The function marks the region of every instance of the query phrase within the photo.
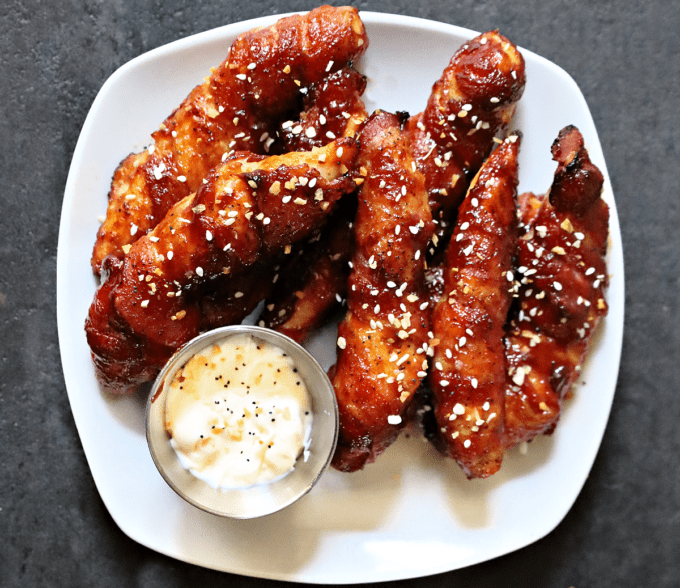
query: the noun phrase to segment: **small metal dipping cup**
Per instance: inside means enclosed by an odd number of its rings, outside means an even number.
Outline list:
[[[254,326],[239,325],[220,328],[205,333],[192,340],[175,353],[158,376],[150,393],[146,410],[146,435],[151,454],[157,468],[170,487],[183,499],[200,509],[216,515],[240,519],[255,518],[276,512],[290,505],[309,492],[329,465],[336,447],[339,423],[337,403],[331,382],[322,368],[310,353],[290,338],[271,330]],[[171,444],[166,428],[165,409],[167,391],[166,382],[171,382],[176,372],[197,352],[209,345],[235,335],[249,335],[277,346],[291,357],[304,381],[311,398],[313,415],[310,444],[307,451],[299,456],[292,471],[276,480],[242,488],[216,489],[184,468]]]

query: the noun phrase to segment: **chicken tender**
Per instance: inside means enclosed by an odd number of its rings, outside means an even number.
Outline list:
[[[553,183],[547,196],[539,197],[529,194],[523,196],[521,206],[523,233],[519,241],[519,261],[515,279],[519,302],[513,311],[506,335],[506,352],[509,374],[506,395],[506,447],[528,440],[538,434],[552,432],[559,418],[562,402],[576,380],[595,331],[608,310],[604,295],[608,282],[605,258],[607,245],[609,209],[601,197],[604,176],[590,160],[580,132],[572,125],[561,130],[552,148],[553,158],[559,163]]]
[[[439,434],[447,453],[456,460],[468,477],[488,477],[500,468],[503,455],[506,366],[503,334],[512,298],[512,289],[507,277],[511,272],[517,244],[517,226],[516,203],[518,176],[517,159],[520,140],[517,135],[511,135],[490,156],[475,179],[459,211],[458,222],[447,250],[443,274],[443,295],[433,311],[432,328],[437,345],[430,370],[429,383],[433,395],[435,416]]]
[[[114,173],[106,219],[99,230],[91,262],[94,271],[98,274],[103,260],[108,254],[128,251],[129,246],[156,226],[176,203],[198,189],[210,170],[227,154],[237,151],[248,151],[261,154],[277,153],[276,133],[282,122],[299,114],[305,94],[311,86],[360,57],[369,45],[366,34],[356,9],[350,7],[336,8],[325,5],[306,14],[283,18],[270,27],[250,31],[237,38],[231,46],[227,59],[164,121],[153,135],[154,142],[147,150],[127,157]]]
[[[456,211],[468,189],[470,182],[494,147],[494,139],[506,130],[512,119],[517,103],[523,94],[525,83],[525,65],[523,57],[515,45],[496,31],[489,31],[467,42],[454,55],[440,78],[434,85],[425,110],[408,121],[408,133],[419,170],[424,174],[433,218],[438,222],[437,235],[440,239],[446,232],[447,225],[454,220]]]
[[[338,360],[329,374],[335,390],[340,412],[340,431],[337,449],[332,461],[334,467],[347,472],[361,469],[394,441],[403,427],[407,409],[423,376],[426,365],[424,352],[427,347],[429,324],[424,281],[424,253],[433,229],[423,178],[416,168],[399,116],[379,111],[370,117],[360,137],[360,156],[358,164],[366,173],[358,197],[358,208],[355,223],[355,247],[352,257],[347,302],[348,312],[338,329]]]
[[[86,323],[86,329],[100,384],[115,391],[127,391],[154,376],[177,348],[198,334],[201,323],[201,300],[203,293],[224,275],[238,276],[255,264],[279,254],[292,244],[308,237],[326,221],[338,199],[356,187],[351,175],[358,152],[356,139],[344,138],[321,149],[266,158],[252,154],[242,154],[214,169],[198,192],[181,200],[152,232],[135,243],[126,257],[106,264],[106,280],[97,292]]]

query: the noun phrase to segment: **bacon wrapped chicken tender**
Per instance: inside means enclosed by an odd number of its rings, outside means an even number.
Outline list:
[[[355,247],[352,257],[347,302],[348,312],[338,329],[338,360],[330,372],[340,411],[340,436],[332,464],[341,471],[355,471],[364,467],[394,441],[403,427],[406,413],[425,371],[429,322],[424,283],[424,252],[432,234],[433,227],[422,175],[417,171],[399,116],[379,111],[370,117],[360,137],[360,156],[358,165],[364,175],[360,188],[355,225]]]
[[[429,377],[440,444],[449,456],[456,460],[468,477],[488,477],[500,468],[503,456],[506,367],[503,333],[512,299],[512,283],[506,278],[511,272],[517,244],[516,196],[518,179],[517,159],[520,140],[517,135],[512,135],[493,152],[476,177],[460,209],[457,224],[447,250],[443,273],[443,293],[433,312],[432,325],[436,346]]]
[[[154,377],[177,348],[198,334],[202,323],[201,300],[226,276],[238,277],[251,267],[283,252],[321,227],[341,197],[356,187],[351,177],[358,151],[356,139],[346,138],[310,152],[268,157],[244,153],[214,169],[198,192],[180,201],[154,230],[134,244],[123,260],[114,256],[104,265],[106,278],[96,295],[85,326],[100,384],[115,391],[126,391]],[[243,296],[236,291],[235,299]]]
[[[235,40],[225,61],[211,73],[160,126],[153,136],[154,142],[147,150],[127,157],[114,173],[106,218],[98,233],[91,262],[94,272],[98,273],[107,254],[126,252],[131,244],[154,228],[177,202],[198,189],[210,170],[233,151],[248,151],[260,154],[280,152],[281,146],[277,144],[277,132],[282,123],[299,115],[304,97],[312,84],[317,84],[360,57],[369,45],[366,34],[356,9],[350,7],[336,8],[325,5],[306,14],[283,18],[272,26],[247,32]]]

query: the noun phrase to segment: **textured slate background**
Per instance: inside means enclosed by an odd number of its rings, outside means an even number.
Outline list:
[[[305,0],[232,2],[212,0],[179,1],[113,0],[3,0],[0,16],[0,232],[0,587],[181,586],[191,585],[274,586],[281,583],[221,574],[175,561],[137,545],[120,532],[107,513],[94,486],[71,415],[62,374],[57,340],[55,291],[58,224],[69,163],[86,113],[105,79],[129,59],[165,43],[224,24],[267,14],[310,9],[317,3]],[[599,132],[613,186],[622,227],[627,279],[625,336],[621,371],[612,414],[596,464],[576,504],[555,531],[534,545],[487,563],[426,579],[392,582],[388,586],[541,587],[677,586],[680,581],[680,404],[678,400],[680,241],[678,234],[678,150],[680,95],[680,4],[672,1],[626,2],[461,0],[457,2],[386,0],[353,3],[360,9],[399,13],[444,21],[477,30],[498,28],[516,43],[557,63],[572,75],[584,93]]]

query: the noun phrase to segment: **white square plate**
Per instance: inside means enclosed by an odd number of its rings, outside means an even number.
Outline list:
[[[252,27],[271,24],[278,16],[224,26],[168,45],[134,59],[110,76],[91,107],[75,150],[66,187],[59,236],[57,283],[58,328],[64,375],[74,418],[98,491],[115,522],[133,540],[171,557],[210,568],[251,576],[311,583],[358,583],[418,577],[475,564],[513,551],[544,537],[564,518],[584,484],[603,436],[615,390],[622,339],[624,295],[623,255],[617,214],[599,140],[585,100],[574,81],[563,70],[526,50],[527,84],[514,125],[524,133],[520,162],[520,191],[546,191],[555,169],[549,150],[561,127],[573,123],[583,132],[591,157],[605,175],[605,198],[611,208],[610,309],[574,397],[567,405],[555,435],[534,440],[525,456],[514,450],[507,456],[500,473],[487,480],[467,481],[453,461],[443,459],[418,437],[402,438],[365,471],[348,475],[329,470],[312,493],[291,508],[266,518],[248,521],[226,520],[199,511],[178,498],[157,472],[145,442],[143,397],[111,398],[99,391],[84,334],[84,321],[97,285],[88,263],[100,217],[105,211],[111,175],[124,156],[148,143],[150,134],[212,68],[223,60],[233,38]],[[368,109],[405,110],[415,113],[423,109],[432,86],[458,47],[478,33],[446,24],[400,16],[363,12],[371,46],[357,67],[370,78],[365,97]],[[333,361],[334,337],[330,331],[314,339],[308,346],[326,367]]]

